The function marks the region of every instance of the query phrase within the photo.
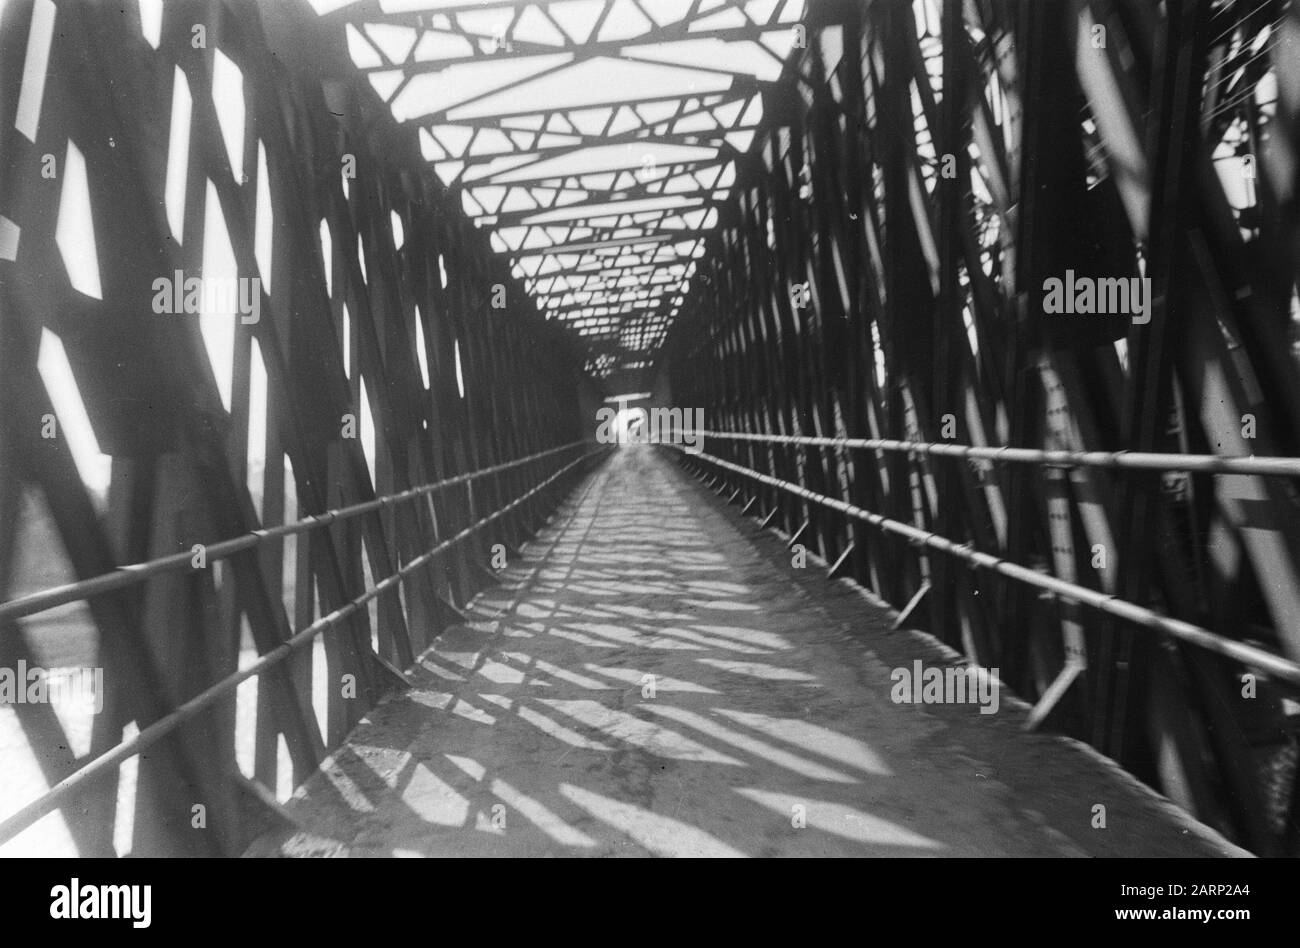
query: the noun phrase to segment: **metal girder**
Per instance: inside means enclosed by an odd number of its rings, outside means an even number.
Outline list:
[[[616,0],[581,5],[537,3],[486,3],[421,11],[385,10],[385,4],[353,4],[320,20],[346,44],[357,69],[355,82],[379,94],[397,122],[417,127],[423,155],[477,223],[497,234],[496,249],[510,259],[516,277],[529,278],[528,251],[553,246],[563,272],[577,273],[596,250],[675,241],[670,230],[632,214],[638,200],[689,191],[695,208],[664,218],[685,240],[710,231],[730,193],[726,186],[709,186],[750,148],[762,121],[765,95],[784,74],[788,53],[805,45],[804,0],[771,3]],[[663,334],[634,338],[615,351],[588,349],[587,369],[599,376],[655,363]],[[550,217],[583,229],[610,215],[622,218],[612,237],[548,238],[543,225]],[[653,309],[665,327],[681,310],[674,296],[664,295]],[[691,287],[691,272],[673,278],[680,295]],[[625,203],[632,221],[614,207]],[[653,261],[662,268],[676,257]]]

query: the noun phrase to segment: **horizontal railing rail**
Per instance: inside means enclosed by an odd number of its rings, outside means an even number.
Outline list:
[[[581,447],[588,442],[576,441],[568,444],[504,463],[451,477],[396,493],[302,518],[292,523],[253,531],[240,536],[204,545],[206,563],[223,560],[267,542],[311,531],[375,511],[396,506],[417,498]],[[139,563],[122,566],[108,573],[0,602],[0,622],[32,615],[62,605],[125,588],[162,574],[195,570],[193,552],[187,551]]]
[[[1065,600],[1087,606],[1145,628],[1152,629],[1266,672],[1295,686],[1300,686],[1300,664],[1258,647],[1230,639],[1203,627],[1164,615],[1146,607],[1035,570],[978,550],[934,533],[881,515],[789,482],[702,452],[688,451],[678,445],[671,445],[692,460],[711,464],[869,524],[883,531],[903,537],[916,544],[942,552],[971,564],[1052,593]]]
[[[83,787],[153,745],[202,712],[231,695],[240,684],[275,667],[323,633],[334,628],[381,595],[393,589],[446,550],[521,506],[574,468],[607,449],[605,445],[582,454],[509,503],[433,546],[342,606],[315,621],[257,659],[177,706],[163,717],[84,764],[41,795],[0,822],[0,846],[44,816],[56,810]],[[344,508],[340,508],[281,527],[258,531],[208,548],[210,560],[221,546],[220,557],[227,557],[274,538],[321,527],[439,490],[590,444],[579,441],[533,455]],[[40,593],[4,604],[11,606],[38,605],[6,615],[28,615],[64,602],[79,599],[181,568],[177,557],[171,556],[130,567],[90,580],[59,587],[57,601],[49,602]],[[96,582],[112,579],[113,586]]]
[[[1023,463],[1065,468],[1086,467],[1196,473],[1300,477],[1300,458],[1206,455],[1117,451],[1111,452],[1083,452],[1007,447],[987,447],[941,442],[918,442],[901,440],[698,431],[693,434],[706,439],[767,443],[797,446],[840,448],[850,450],[869,450],[989,461],[999,463]]]

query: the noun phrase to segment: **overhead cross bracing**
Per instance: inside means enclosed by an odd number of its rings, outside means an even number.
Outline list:
[[[764,114],[762,90],[781,76],[790,50],[804,46],[804,0],[479,0],[391,0],[346,4],[317,0],[317,10],[342,18],[351,57],[399,122],[418,125],[421,150],[444,184],[456,190],[465,213],[479,226],[491,229],[491,242],[545,314],[579,335],[587,350],[587,371],[598,378],[650,367],[688,293],[708,234],[719,222],[719,206],[734,194],[737,159],[749,150]]]

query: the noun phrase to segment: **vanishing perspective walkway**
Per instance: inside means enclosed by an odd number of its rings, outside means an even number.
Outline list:
[[[692,481],[662,449],[646,446],[620,449],[582,485],[494,588],[471,603],[469,624],[447,631],[417,665],[412,689],[379,705],[287,806],[298,827],[261,838],[250,855],[639,855],[728,856],[897,855],[902,856],[1215,855],[1241,852],[1080,744],[1022,730],[1026,708],[1004,692],[994,715],[970,706],[893,704],[889,671],[916,661],[948,666],[955,658],[923,634],[889,630],[893,615],[845,581],[826,582],[823,569],[794,569],[786,547]],[[1097,804],[1105,807],[1105,828],[1094,826]]]

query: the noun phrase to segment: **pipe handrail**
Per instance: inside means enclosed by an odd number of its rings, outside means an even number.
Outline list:
[[[936,456],[956,457],[1002,463],[1025,463],[1064,468],[1088,467],[1198,473],[1300,477],[1300,458],[1267,456],[1254,457],[1117,451],[1074,451],[1005,447],[985,447],[944,442],[919,442],[890,439],[872,439],[723,432],[702,430],[694,433],[702,438],[819,447],[840,447],[852,450],[874,450]]]
[[[1163,632],[1184,641],[1267,672],[1294,685],[1300,686],[1300,665],[1272,652],[1227,638],[1210,630],[1157,612],[1107,593],[1087,588],[974,549],[968,544],[960,544],[938,534],[888,518],[840,500],[814,492],[801,486],[704,453],[691,451],[689,457],[706,461],[872,525],[885,532],[895,533],[923,546],[927,546],[1010,578],[1050,592],[1068,601],[1091,607],[1143,627]],[[678,445],[672,446],[688,454]]]
[[[390,589],[402,583],[417,569],[429,563],[435,556],[506,514],[551,484],[569,470],[603,450],[599,447],[570,462],[536,486],[505,506],[468,526],[404,565],[371,588],[308,626],[245,667],[234,672],[178,706],[166,715],[77,769],[34,800],[0,822],[0,845],[4,844],[37,820],[55,810],[84,785],[153,745],[189,720],[230,694],[241,683],[268,670]]]
[[[538,460],[583,445],[586,441],[576,441],[528,456],[344,507],[337,508],[303,518],[289,524],[255,530],[240,536],[204,545],[205,563],[223,560],[269,541],[303,533],[388,507],[393,507],[413,499]],[[32,615],[62,605],[131,586],[162,574],[199,569],[193,565],[193,550],[119,567],[113,571],[12,599],[0,603],[0,622]]]

